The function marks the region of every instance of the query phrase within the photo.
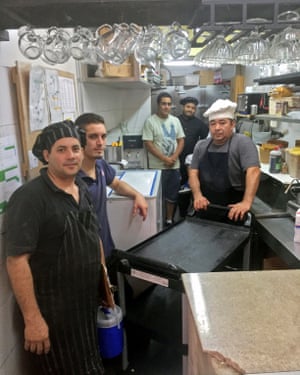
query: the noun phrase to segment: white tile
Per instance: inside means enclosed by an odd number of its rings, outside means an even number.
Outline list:
[[[5,362],[10,355],[11,352],[16,346],[23,347],[23,325],[20,313],[15,301],[14,297],[11,295],[3,306],[0,307],[0,367]]]

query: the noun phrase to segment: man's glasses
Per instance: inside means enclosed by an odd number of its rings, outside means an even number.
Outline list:
[[[164,106],[171,106],[172,104],[173,103],[165,102],[161,102],[160,104]]]

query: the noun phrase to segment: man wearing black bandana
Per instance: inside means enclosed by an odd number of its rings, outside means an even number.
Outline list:
[[[6,247],[7,267],[13,290],[24,320],[24,347],[36,362],[38,374],[75,375],[103,375],[104,371],[98,348],[96,323],[99,300],[100,262],[101,252],[97,221],[85,184],[76,176],[81,166],[83,155],[79,134],[72,122],[65,121],[50,125],[44,129],[36,139],[32,152],[46,167],[41,169],[40,176],[26,183],[14,192],[9,201],[4,222],[4,239]]]
[[[179,157],[180,163],[181,187],[182,192],[179,196],[178,205],[181,218],[186,216],[191,202],[191,193],[188,189],[188,167],[186,163],[186,156],[193,154],[194,147],[198,140],[206,138],[208,134],[208,126],[202,120],[195,116],[196,110],[197,110],[198,100],[194,97],[186,97],[181,99],[180,103],[182,106],[182,114],[178,116],[185,134],[185,141],[183,150]]]
[[[195,116],[196,111],[198,103],[198,100],[194,97],[186,97],[181,99],[180,103],[183,107],[182,108],[182,114],[178,116],[183,128],[185,135],[185,141],[183,150],[179,157],[180,161],[181,185],[185,185],[188,181],[188,177],[187,170],[185,163],[186,156],[193,153],[194,147],[199,139],[203,139],[207,137],[209,131],[207,126],[204,121]]]

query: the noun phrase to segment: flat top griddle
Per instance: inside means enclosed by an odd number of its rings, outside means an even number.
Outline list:
[[[250,234],[250,228],[245,226],[231,224],[203,219],[196,217],[187,217],[187,218],[171,227],[159,233],[147,240],[126,251],[120,250],[114,250],[113,254],[117,259],[122,260],[124,267],[131,267],[150,272],[156,275],[161,276],[175,278],[180,278],[180,273],[207,272],[214,271],[223,266],[227,260],[247,242]]]

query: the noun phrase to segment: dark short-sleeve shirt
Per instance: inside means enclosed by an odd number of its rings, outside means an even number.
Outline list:
[[[207,125],[200,119],[196,117],[187,117],[182,114],[178,116],[178,117],[182,125],[183,131],[184,129],[185,137],[184,148],[181,155],[182,155],[184,159],[186,155],[194,153],[193,152],[194,147],[199,139],[203,139],[207,137],[209,130]]]
[[[230,182],[233,187],[238,190],[245,190],[245,173],[248,168],[253,167],[260,167],[259,158],[257,148],[252,139],[244,135],[234,133],[230,141],[230,146],[228,141],[224,144],[220,146],[214,145],[211,138],[198,141],[194,149],[194,151],[191,166],[192,169],[198,169],[200,160],[201,160],[206,152],[216,152],[220,153],[229,152],[228,165]]]
[[[62,244],[65,228],[65,220],[70,211],[78,212],[86,210],[93,210],[88,191],[84,183],[78,177],[75,182],[79,187],[80,199],[78,204],[71,195],[66,193],[54,185],[46,173],[46,169],[42,169],[40,176],[24,184],[12,194],[8,204],[4,222],[4,227],[5,249],[8,256],[20,255],[25,253],[34,254],[37,250],[44,251],[47,255],[51,256],[53,248],[59,248]]]

